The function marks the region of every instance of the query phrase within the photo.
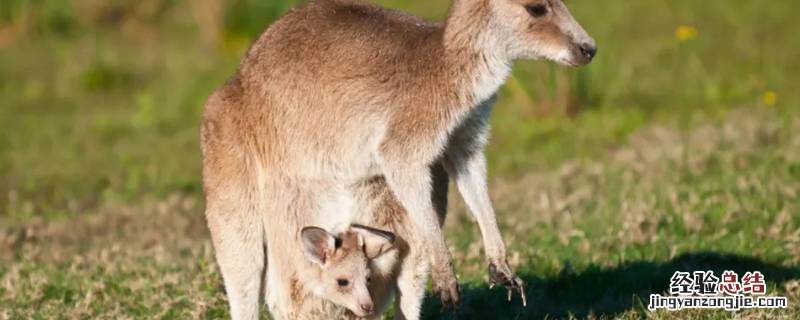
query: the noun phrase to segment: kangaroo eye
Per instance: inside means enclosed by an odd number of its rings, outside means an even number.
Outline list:
[[[530,15],[537,18],[541,18],[549,13],[548,7],[546,5],[542,4],[537,4],[535,5],[530,5],[526,6],[526,9]]]
[[[337,284],[341,287],[345,287],[349,285],[349,281],[346,279],[337,279]]]
[[[367,284],[370,284],[371,282],[371,277],[367,277],[366,280]]]

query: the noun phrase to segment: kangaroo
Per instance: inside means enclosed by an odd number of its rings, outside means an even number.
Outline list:
[[[395,235],[389,232],[363,226],[354,225],[338,235],[334,235],[319,227],[304,227],[301,232],[303,254],[315,267],[299,270],[296,278],[289,279],[292,285],[290,299],[271,311],[285,316],[291,319],[351,319],[371,317],[375,314],[375,301],[381,309],[390,298],[389,282],[391,273],[397,257],[394,247]]]
[[[233,78],[211,95],[205,105],[201,129],[206,215],[234,319],[256,319],[262,294],[271,310],[286,297],[296,267],[286,263],[268,263],[285,254],[299,232],[282,227],[286,225],[316,225],[328,230],[345,230],[358,211],[353,185],[380,175],[407,213],[417,235],[413,240],[425,244],[434,290],[444,302],[458,302],[459,292],[457,280],[431,197],[431,165],[441,160],[480,227],[489,267],[490,281],[523,291],[521,282],[506,262],[506,248],[498,228],[487,189],[484,149],[488,135],[488,119],[496,92],[509,75],[513,60],[546,58],[571,67],[588,64],[597,53],[594,42],[574,20],[562,0],[454,0],[445,23],[429,23],[410,15],[351,0],[316,0],[291,11],[270,26],[251,47]],[[398,299],[407,295],[398,287]]]
[[[423,242],[413,240],[416,236],[414,227],[410,222],[407,214],[392,194],[383,177],[376,177],[356,186],[360,208],[365,210],[356,217],[357,223],[337,237],[318,228],[303,228],[303,241],[306,255],[324,269],[306,278],[314,280],[302,282],[292,279],[293,292],[311,292],[307,294],[292,294],[288,309],[301,311],[294,312],[292,319],[336,319],[379,318],[397,291],[403,291],[403,299],[395,299],[395,319],[418,319],[429,269]],[[442,165],[432,167],[434,189],[432,198],[441,224],[446,216],[448,177]],[[347,258],[331,259],[323,264],[316,258],[320,242],[330,248],[335,243],[334,256]],[[365,240],[354,241],[354,236]],[[352,245],[357,242],[364,245]],[[308,233],[316,230],[316,234]],[[326,241],[314,240],[322,238]],[[358,281],[366,277],[366,281]]]

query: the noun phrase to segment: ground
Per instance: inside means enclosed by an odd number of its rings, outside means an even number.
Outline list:
[[[503,288],[488,289],[479,232],[454,188],[445,231],[464,290],[464,302],[457,311],[444,311],[434,297],[427,298],[423,314],[425,319],[554,319],[568,318],[728,319],[800,319],[800,101],[796,86],[800,69],[800,39],[791,32],[798,3],[746,1],[735,6],[714,2],[644,0],[622,5],[578,0],[568,2],[575,16],[598,41],[601,54],[589,68],[571,71],[545,62],[520,62],[503,90],[493,117],[493,136],[489,147],[490,189],[511,262],[526,282],[529,304],[525,309],[517,298],[508,303]],[[221,318],[228,316],[227,304],[203,215],[198,134],[200,107],[208,94],[234,72],[241,53],[264,25],[292,6],[293,2],[243,0],[222,5],[226,15],[214,19],[214,0],[198,8],[184,1],[145,0],[108,3],[93,1],[8,0],[0,4],[0,319],[58,319]],[[770,295],[789,297],[786,310],[649,312],[646,307],[650,293],[666,293],[674,271],[713,270],[719,275],[726,270],[764,272]],[[422,2],[397,0],[380,2],[434,19],[443,17],[447,1]]]

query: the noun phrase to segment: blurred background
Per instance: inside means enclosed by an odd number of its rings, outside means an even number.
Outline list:
[[[455,195],[447,232],[466,286],[466,308],[448,317],[475,317],[485,312],[522,318],[643,315],[640,305],[650,292],[663,292],[673,269],[688,265],[712,268],[763,268],[774,291],[798,295],[800,158],[800,40],[795,23],[800,1],[661,0],[617,1],[570,0],[568,4],[574,16],[599,43],[599,55],[588,68],[570,69],[539,61],[519,62],[501,92],[493,119],[493,135],[489,150],[493,195],[506,239],[510,242],[513,262],[532,285],[533,308],[507,308],[501,293],[485,289],[479,233]],[[1,0],[0,13],[0,318],[217,318],[228,314],[203,218],[198,126],[205,97],[232,75],[249,45],[268,24],[301,1],[255,0]],[[449,1],[383,0],[374,2],[434,20],[443,20]],[[428,301],[425,316],[437,317],[436,301]],[[711,312],[691,315],[726,318],[727,314]],[[774,315],[792,318],[800,315],[794,310]]]

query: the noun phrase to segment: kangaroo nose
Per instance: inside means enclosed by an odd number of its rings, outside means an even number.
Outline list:
[[[592,60],[596,55],[597,51],[597,47],[595,45],[588,43],[583,43],[585,44],[581,44],[579,48],[582,55],[588,59],[588,60]]]
[[[371,304],[361,304],[360,306],[362,310],[363,311],[367,314],[371,314],[373,311],[373,305]]]

